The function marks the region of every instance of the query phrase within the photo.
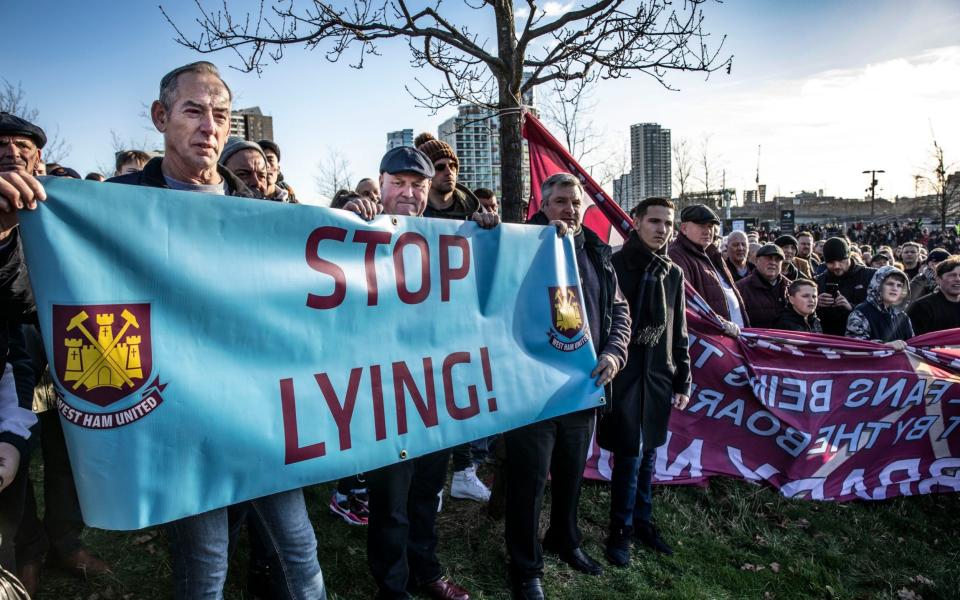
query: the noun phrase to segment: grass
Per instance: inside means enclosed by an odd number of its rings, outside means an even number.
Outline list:
[[[958,494],[943,494],[867,503],[834,504],[784,499],[771,489],[738,481],[717,479],[707,488],[657,486],[654,513],[665,539],[672,543],[676,554],[668,559],[636,548],[628,569],[607,568],[599,579],[580,575],[548,555],[545,582],[549,599],[599,599],[882,598],[960,598],[960,540],[957,535]],[[124,533],[88,529],[84,541],[113,565],[114,575],[83,582],[53,570],[45,570],[40,599],[123,600],[169,598],[170,563],[161,529]],[[439,516],[441,562],[450,576],[481,598],[509,598],[502,521],[492,521],[478,503],[452,500],[445,494],[443,511]],[[327,483],[304,490],[318,538],[320,560],[330,598],[342,599],[372,598],[375,588],[365,562],[365,530],[331,518],[326,507],[333,485]],[[580,517],[587,552],[602,561],[609,497],[607,485],[587,481],[581,500]],[[252,598],[244,589],[245,545],[244,540],[232,563],[225,597],[235,599]]]

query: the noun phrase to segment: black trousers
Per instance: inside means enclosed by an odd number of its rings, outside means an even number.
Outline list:
[[[17,571],[16,547],[15,542],[22,518],[27,488],[32,485],[29,476],[29,452],[26,456],[22,456],[20,466],[14,479],[7,488],[0,492],[0,567],[14,573]]]
[[[577,521],[578,506],[584,469],[594,421],[594,411],[583,411],[525,426],[504,434],[507,457],[505,535],[510,564],[510,575],[515,580],[543,577],[543,558],[538,529],[547,475],[551,476],[552,502],[549,528],[544,537],[544,543],[558,550],[571,550],[581,546],[582,536]]]
[[[84,525],[63,431],[57,410],[51,409],[37,414],[40,424],[40,443],[44,462],[43,487],[45,510],[42,524],[37,515],[37,508],[32,484],[27,486],[23,517],[16,540],[17,562],[21,564],[38,561],[49,551],[62,558],[81,547],[81,536]],[[21,464],[21,471],[29,472],[29,464]]]
[[[444,450],[425,456],[408,460],[368,473],[367,477],[370,511],[368,525],[367,552],[369,567],[378,587],[378,599],[408,598],[408,590],[434,582],[442,576],[441,567],[436,555],[438,540],[435,526],[439,493],[444,487],[450,450]]]

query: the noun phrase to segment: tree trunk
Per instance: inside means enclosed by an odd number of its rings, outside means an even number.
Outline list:
[[[523,60],[522,51],[517,44],[513,6],[513,0],[494,0],[494,11],[496,16],[498,57],[501,63],[495,71],[498,85],[498,102],[500,129],[501,173],[501,198],[503,221],[510,223],[521,223],[525,221],[522,172],[523,161],[527,159],[523,154],[522,136],[521,132],[522,118],[519,111],[521,104],[520,90]]]
[[[522,177],[524,156],[521,131],[522,119],[518,109],[520,105],[520,98],[501,85],[499,107],[502,112],[506,109],[506,113],[501,112],[500,121],[501,178],[503,221],[510,223],[523,223],[526,217],[523,208],[525,202]]]

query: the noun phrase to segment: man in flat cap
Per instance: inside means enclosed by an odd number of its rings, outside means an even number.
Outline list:
[[[756,251],[756,268],[749,276],[737,282],[737,287],[744,301],[751,327],[769,328],[773,327],[786,305],[786,290],[792,280],[782,274],[782,267],[785,262],[784,253],[778,245],[767,243]]]
[[[367,474],[369,489],[369,507],[367,553],[369,566],[378,588],[377,599],[407,599],[410,590],[435,600],[469,600],[469,592],[444,576],[436,553],[438,539],[435,522],[440,493],[444,486],[450,453],[448,449],[421,456],[410,458]],[[342,206],[369,221],[380,213],[413,217],[422,216],[427,208],[431,181],[435,174],[434,164],[426,154],[412,147],[398,147],[390,150],[382,157],[380,168],[381,204],[357,194]],[[498,222],[482,212],[467,216],[483,228],[495,227]]]
[[[668,253],[670,259],[682,269],[686,281],[690,283],[703,299],[724,322],[724,334],[734,337],[738,336],[741,327],[750,326],[742,298],[720,253],[713,242],[721,221],[710,208],[699,203],[685,207],[681,212],[680,234],[670,246]]]
[[[0,208],[2,215],[0,222],[0,240],[6,239],[10,234],[17,221],[15,211],[21,206],[35,207],[36,200],[46,198],[40,182],[33,176],[42,160],[42,149],[47,140],[45,133],[40,127],[7,112],[1,112],[0,117]]]

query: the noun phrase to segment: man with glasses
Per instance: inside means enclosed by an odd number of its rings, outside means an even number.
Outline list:
[[[422,216],[441,218],[465,219],[480,211],[480,200],[466,187],[458,184],[459,160],[453,148],[447,143],[437,139],[429,133],[421,133],[414,142],[415,146],[433,161],[435,172],[431,185],[428,204]]]

